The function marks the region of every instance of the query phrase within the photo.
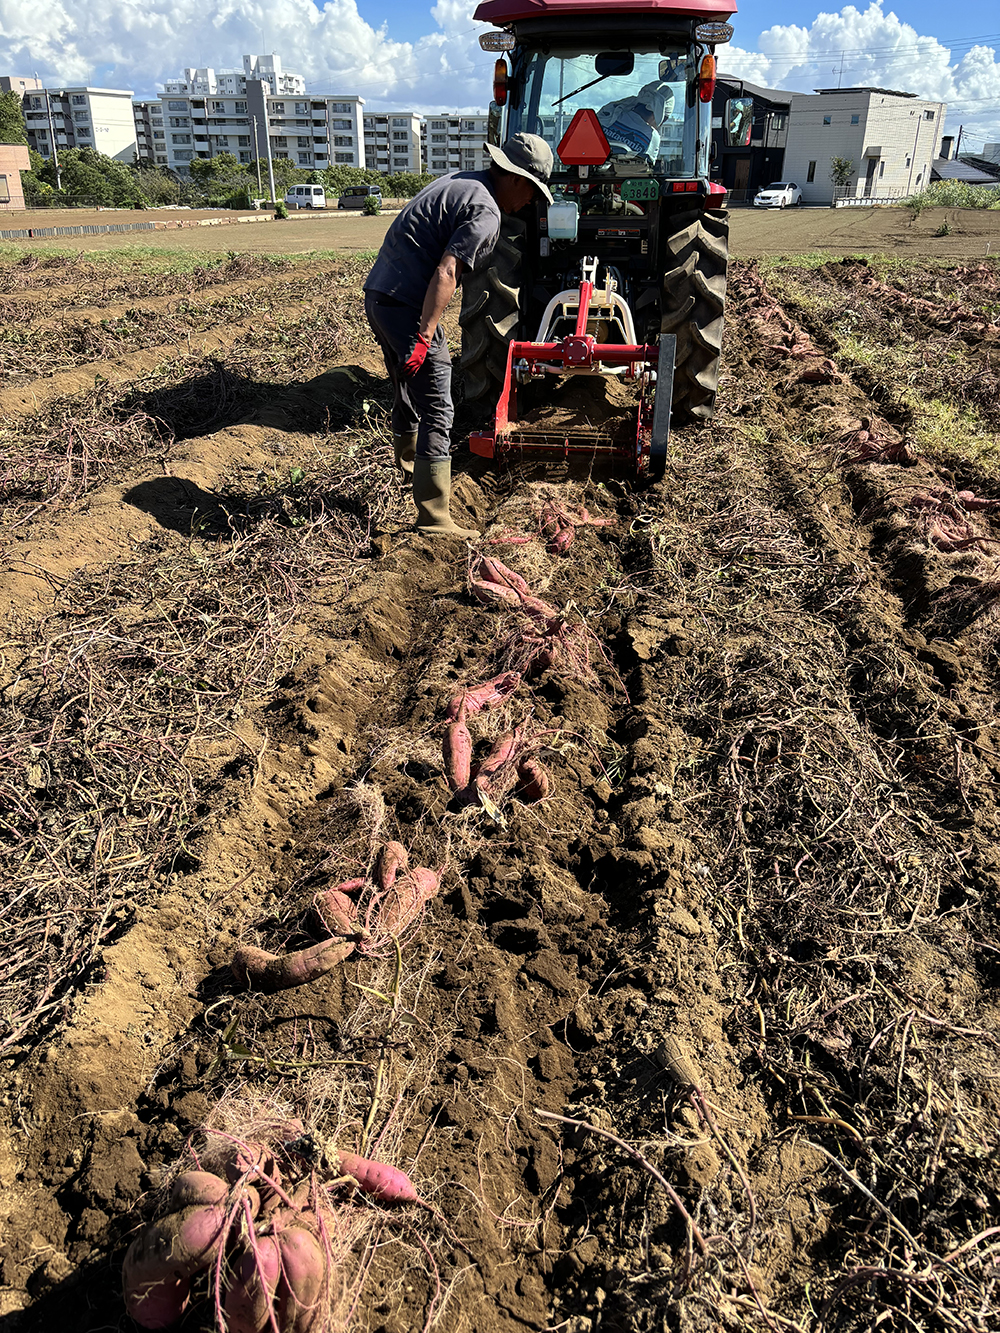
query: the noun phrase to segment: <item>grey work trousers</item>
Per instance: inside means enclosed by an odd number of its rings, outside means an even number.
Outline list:
[[[450,457],[451,447],[450,432],[454,416],[451,394],[451,364],[447,342],[440,327],[436,331],[425,360],[415,376],[407,378],[402,375],[400,365],[407,357],[418,328],[420,311],[377,292],[365,292],[365,311],[368,322],[382,350],[386,368],[395,389],[391,420],[394,433],[400,435],[417,432],[416,455],[423,458],[442,459]]]

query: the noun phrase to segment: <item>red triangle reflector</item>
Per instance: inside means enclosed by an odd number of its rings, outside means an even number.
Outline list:
[[[557,154],[564,165],[595,166],[605,164],[610,154],[610,146],[595,112],[591,109],[581,109],[576,114],[558,146]]]

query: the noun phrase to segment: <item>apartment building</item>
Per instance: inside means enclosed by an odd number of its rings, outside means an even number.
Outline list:
[[[930,183],[932,163],[938,158],[947,104],[920,100],[912,93],[875,88],[818,89],[814,95],[792,94],[788,130],[782,177],[801,186],[806,204],[828,204],[834,200],[835,188],[830,176],[830,160],[836,156],[852,162],[851,182],[841,193],[856,197],[905,197]]]
[[[132,105],[132,91],[79,87],[25,91],[22,104],[30,147],[46,158],[52,155],[53,141],[56,149],[90,147],[110,157],[131,164],[136,154],[136,131]]]
[[[483,148],[487,135],[488,119],[487,115],[461,115],[455,113],[449,116],[427,116],[422,129],[424,170],[434,175],[440,175],[457,170],[486,170],[492,161]]]
[[[300,96],[307,91],[303,76],[283,70],[280,57],[274,54],[258,56],[243,55],[243,70],[227,69],[216,71],[212,68],[185,68],[182,77],[164,83],[164,95],[224,96],[244,96],[249,81],[256,80],[266,84],[270,94],[276,96]]]
[[[13,76],[0,76],[0,93],[16,92],[23,100],[24,94],[29,91],[42,90],[42,84],[38,78],[25,78]]]
[[[158,99],[150,101],[138,101],[133,103],[136,137],[136,161],[144,165],[157,166],[169,166],[169,158],[167,150],[163,105]]]
[[[367,168],[386,174],[401,172],[421,173],[421,120],[417,114],[409,111],[365,113],[363,118],[365,161]]]

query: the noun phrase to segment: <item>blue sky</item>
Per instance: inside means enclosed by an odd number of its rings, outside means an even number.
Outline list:
[[[424,111],[482,109],[487,101],[491,59],[478,48],[473,0],[213,0],[209,6],[202,0],[0,0],[0,74],[27,75],[37,71],[47,84],[87,83],[131,89],[139,96],[155,96],[164,79],[175,77],[187,66],[239,67],[244,54],[277,53],[287,68],[305,75],[310,92],[360,93],[371,106]],[[837,84],[844,50],[843,82],[896,88],[949,103],[948,132],[963,124],[967,146],[1000,140],[1000,8],[995,0],[972,0],[954,8],[917,0],[893,7],[877,0],[824,10],[806,0],[747,0],[734,19],[735,38],[722,57],[722,69],[764,85],[798,91]]]

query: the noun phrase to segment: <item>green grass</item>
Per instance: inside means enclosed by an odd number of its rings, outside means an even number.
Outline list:
[[[17,263],[27,254],[36,254],[42,262],[54,256],[60,256],[115,270],[162,274],[184,274],[199,268],[211,269],[224,266],[234,254],[245,253],[236,248],[231,252],[201,251],[136,244],[113,249],[91,250],[46,245],[43,250],[29,243],[0,242],[0,263]],[[355,260],[374,262],[376,250],[348,254],[335,250],[314,250],[300,253],[248,254],[283,268],[316,263]]]
[[[942,180],[931,184],[925,189],[908,197],[897,205],[918,213],[926,208],[943,207],[1000,210],[1000,187],[976,186],[960,181]]]

